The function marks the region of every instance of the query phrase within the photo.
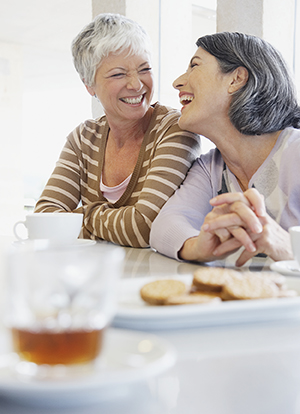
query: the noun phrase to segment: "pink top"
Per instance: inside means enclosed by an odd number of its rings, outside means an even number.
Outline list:
[[[101,176],[100,185],[100,189],[103,195],[109,202],[114,203],[118,200],[119,200],[125,191],[130,180],[132,174],[130,174],[125,180],[118,185],[117,186],[109,187],[104,184],[102,180],[102,174]]]

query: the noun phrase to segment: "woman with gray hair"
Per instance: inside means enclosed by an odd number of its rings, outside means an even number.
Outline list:
[[[80,32],[73,42],[72,49],[74,64],[88,92],[101,102],[105,115],[97,119],[87,120],[77,127],[68,137],[56,167],[36,205],[35,212],[67,211],[84,214],[84,218],[81,238],[102,239],[126,246],[141,247],[149,247],[149,233],[153,221],[163,205],[182,182],[193,161],[199,154],[200,140],[198,135],[181,130],[178,124],[180,112],[157,103],[151,103],[154,91],[150,52],[150,42],[146,33],[137,23],[117,14],[100,14]]]
[[[153,224],[150,236],[150,243],[153,248],[164,254],[178,259],[205,262],[228,258],[227,262],[237,257],[236,265],[241,267],[256,255],[267,256],[275,261],[293,259],[288,227],[300,224],[300,186],[298,180],[300,172],[300,112],[293,83],[285,63],[280,55],[271,45],[259,38],[245,34],[224,32],[202,37],[197,40],[198,49],[191,60],[188,70],[173,83],[174,87],[179,90],[180,101],[183,106],[179,125],[183,128],[205,136],[215,144],[216,148],[198,158],[189,172],[182,186],[165,205]]]

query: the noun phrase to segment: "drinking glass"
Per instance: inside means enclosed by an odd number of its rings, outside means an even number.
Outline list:
[[[13,350],[18,354],[21,361],[41,366],[45,364],[49,366],[63,365],[68,366],[92,363],[100,355],[105,332],[116,312],[116,283],[122,271],[123,251],[121,247],[99,242],[95,246],[81,247],[58,247],[44,240],[31,242],[13,249],[7,255],[7,296],[5,318],[5,322],[11,333]]]

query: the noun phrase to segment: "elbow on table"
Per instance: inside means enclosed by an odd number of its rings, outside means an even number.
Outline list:
[[[163,222],[161,218],[161,217],[160,213],[155,219],[152,224],[149,237],[149,241],[150,247],[158,251],[158,252],[162,252],[161,245],[162,243],[163,245]]]

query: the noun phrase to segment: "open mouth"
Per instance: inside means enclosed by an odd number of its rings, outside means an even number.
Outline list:
[[[145,95],[146,94],[142,94],[142,95],[136,97],[124,98],[120,98],[120,100],[127,104],[132,104],[130,105],[139,104],[142,102]]]
[[[193,96],[188,95],[184,95],[180,97],[180,103],[184,106],[188,105],[193,99]]]

